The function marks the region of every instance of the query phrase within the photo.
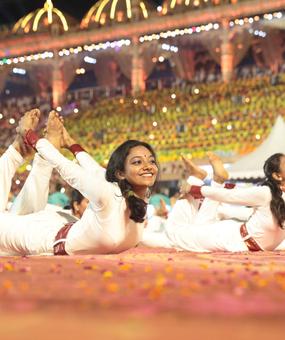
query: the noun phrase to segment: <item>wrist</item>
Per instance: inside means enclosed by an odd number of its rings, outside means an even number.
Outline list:
[[[75,157],[79,152],[83,152],[85,151],[79,144],[73,143],[75,144],[70,145],[67,147],[74,155]]]
[[[39,137],[37,133],[31,129],[30,129],[25,133],[24,138],[24,143],[28,146],[32,147],[32,148],[36,149],[36,144],[39,139]]]
[[[192,185],[190,189],[189,194],[196,199],[200,199],[204,197],[201,191],[202,186],[200,186]]]

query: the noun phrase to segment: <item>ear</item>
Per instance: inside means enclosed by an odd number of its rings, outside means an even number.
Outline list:
[[[116,175],[117,179],[122,180],[126,179],[125,178],[124,172],[119,170],[118,169],[115,173],[115,177]]]
[[[273,175],[272,176],[276,181],[280,181],[281,182],[282,181],[282,177],[279,173],[275,172],[271,174]]]

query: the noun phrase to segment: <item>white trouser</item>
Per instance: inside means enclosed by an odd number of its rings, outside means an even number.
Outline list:
[[[30,213],[38,212],[45,209],[47,203],[49,191],[49,183],[53,168],[48,161],[44,160],[39,154],[35,154],[32,169],[21,190],[19,194],[18,194],[9,211],[14,214],[21,215],[32,214]]]
[[[53,245],[56,235],[59,230],[66,222],[65,218],[63,218],[55,212],[48,211],[42,211],[40,212],[22,216],[14,215],[8,212],[0,213],[0,255],[28,255],[53,254]]]
[[[15,214],[22,215],[33,213],[44,209],[46,205],[49,191],[49,183],[53,167],[45,160],[36,153],[33,163],[32,169],[23,187],[10,208],[10,212]],[[0,212],[4,212],[7,207],[9,195],[11,188],[12,179],[17,169],[23,161],[22,156],[15,149],[12,144],[0,158]]]
[[[22,157],[11,145],[0,159],[0,182],[1,186],[0,195],[0,204],[1,208],[0,217],[0,255],[36,255],[44,253],[53,254],[53,242],[58,231],[67,221],[65,217],[53,212],[40,211],[46,206],[49,186],[49,182],[52,170],[52,166],[36,153],[32,169],[21,191],[15,200],[9,212],[5,211],[8,201],[8,197],[11,187],[11,182],[17,168],[22,162]],[[16,216],[21,214],[26,216]],[[38,213],[32,213],[39,211]]]
[[[18,153],[12,145],[11,145],[0,158],[0,212],[3,212],[7,209],[8,199],[11,188],[12,179],[17,169],[21,164],[23,160],[22,156]]]

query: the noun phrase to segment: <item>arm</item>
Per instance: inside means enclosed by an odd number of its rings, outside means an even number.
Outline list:
[[[47,203],[48,196],[49,192],[49,183],[53,168],[49,163],[37,154],[36,153],[33,163],[32,169],[22,189],[18,195],[13,203],[12,207],[10,208],[10,212],[19,215],[24,215],[36,212],[44,209]]]
[[[12,179],[17,169],[21,164],[23,162],[23,158],[19,152],[11,145],[1,157],[0,160],[0,211],[3,212],[6,208],[8,201],[9,191],[10,193]]]
[[[228,189],[222,188],[213,187],[205,186],[200,187],[198,186],[192,186],[189,193],[192,195],[197,196],[200,194],[202,197],[206,197],[213,200],[225,203],[232,204],[242,205],[255,207],[264,205],[268,204],[271,200],[271,193],[269,187],[265,186],[245,188]]]
[[[249,207],[233,205],[221,204],[218,207],[218,215],[217,213],[218,218],[222,220],[227,219],[236,219],[240,221],[247,221],[249,218],[253,213],[254,209]]]
[[[98,164],[79,144],[77,144],[75,140],[69,135],[68,131],[64,128],[63,129],[63,133],[64,147],[68,149],[73,153],[81,167],[88,171],[92,171],[93,173],[102,172],[105,174],[105,169]]]
[[[105,174],[105,169],[98,164],[88,153],[83,151],[84,152],[79,152],[75,155],[78,162],[82,168],[93,173],[101,173]]]

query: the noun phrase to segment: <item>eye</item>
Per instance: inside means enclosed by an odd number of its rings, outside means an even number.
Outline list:
[[[133,161],[132,164],[137,165],[141,164],[141,160],[135,160],[137,161]]]
[[[150,162],[151,164],[155,164],[156,166],[156,162],[155,159],[152,159]]]

